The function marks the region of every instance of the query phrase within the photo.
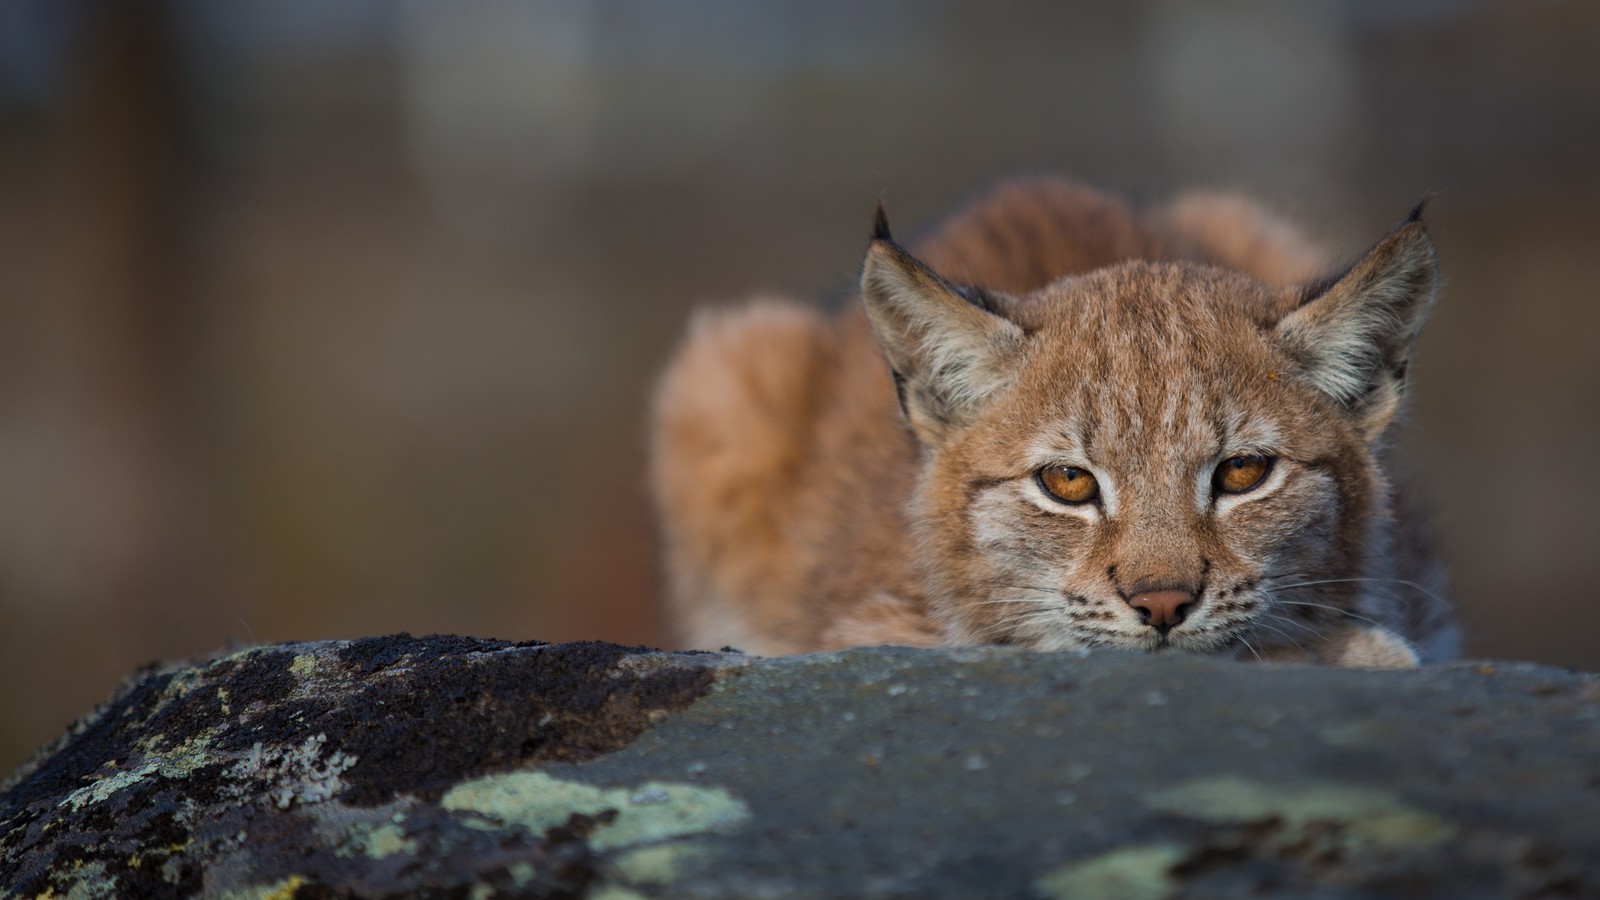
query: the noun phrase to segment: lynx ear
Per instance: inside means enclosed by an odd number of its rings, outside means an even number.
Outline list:
[[[933,447],[953,428],[967,422],[986,398],[1009,383],[1013,375],[1011,362],[1026,337],[1019,326],[990,309],[987,294],[953,286],[900,247],[890,236],[886,216],[880,203],[861,278],[861,291],[871,325],[892,369],[903,412],[923,443]]]
[[[1436,255],[1420,216],[1426,199],[1402,222],[1341,276],[1304,286],[1302,305],[1278,323],[1275,330],[1288,352],[1301,363],[1306,378],[1346,409],[1371,442],[1383,434],[1398,409],[1404,393],[1410,354],[1421,326],[1435,298],[1437,281]]]

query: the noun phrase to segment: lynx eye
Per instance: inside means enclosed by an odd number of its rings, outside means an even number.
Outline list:
[[[1038,481],[1045,491],[1055,500],[1069,504],[1080,504],[1094,501],[1099,495],[1097,480],[1086,470],[1070,466],[1052,465],[1040,469],[1037,474]]]
[[[1260,484],[1271,470],[1273,462],[1272,458],[1259,455],[1234,456],[1223,461],[1217,468],[1214,478],[1215,487],[1220,493],[1238,494],[1252,490]]]

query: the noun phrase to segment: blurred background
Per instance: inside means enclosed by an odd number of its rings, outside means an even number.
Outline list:
[[[365,0],[0,0],[0,775],[149,660],[206,654],[234,643],[443,631],[500,637],[664,643],[643,428],[651,384],[694,306],[768,290],[824,301],[850,289],[875,196],[887,190],[898,231],[912,233],[992,181],[1015,173],[1064,172],[1150,202],[1188,185],[1244,188],[1288,212],[1342,254],[1363,250],[1427,191],[1447,288],[1421,346],[1406,457],[1412,478],[1432,501],[1474,654],[1600,669],[1600,464],[1600,5],[1589,2],[1019,3],[649,0],[430,3]]]

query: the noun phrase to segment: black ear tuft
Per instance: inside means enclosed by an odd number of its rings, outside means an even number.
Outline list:
[[[860,280],[861,299],[872,330],[897,381],[905,417],[924,446],[937,447],[949,433],[973,421],[990,397],[1011,383],[1016,373],[1016,361],[1027,335],[1021,327],[997,312],[999,298],[951,284],[891,240],[881,202],[875,217],[875,236],[866,249]]]
[[[1331,273],[1304,283],[1300,289],[1299,305],[1304,305],[1316,300],[1349,274],[1360,262],[1350,263]],[[1423,225],[1422,216],[1428,206],[1438,194],[1430,189],[1413,208],[1406,219],[1394,226],[1385,239],[1404,228],[1414,224]]]
[[[893,241],[889,225],[884,202],[884,195],[880,194],[876,203],[873,223],[872,240]]]
[[[1403,224],[1421,223],[1422,219],[1422,215],[1426,208],[1437,195],[1436,191],[1430,190],[1422,197],[1413,209]]]

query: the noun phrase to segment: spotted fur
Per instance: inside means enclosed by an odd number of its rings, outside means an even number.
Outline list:
[[[662,518],[672,611],[689,643],[785,654],[883,642],[914,645],[1005,643],[1044,649],[1104,647],[1397,667],[1455,654],[1456,630],[1420,526],[1385,478],[1378,451],[1404,395],[1410,350],[1436,292],[1434,249],[1416,213],[1345,271],[1329,277],[1326,258],[1291,226],[1234,195],[1191,195],[1143,214],[1114,198],[1061,180],[1004,184],[908,249],[895,242],[880,211],[865,258],[860,304],[834,318],[776,299],[698,317],[656,397],[653,480]],[[1053,500],[1035,476],[1044,465],[1081,466],[1100,482],[1098,502],[1074,506]],[[1146,625],[1129,600],[1141,592],[1182,589],[1198,598],[1182,622],[1166,631]],[[1217,493],[1210,476],[1221,461],[1245,453],[1276,460],[1259,486],[1243,495]]]

